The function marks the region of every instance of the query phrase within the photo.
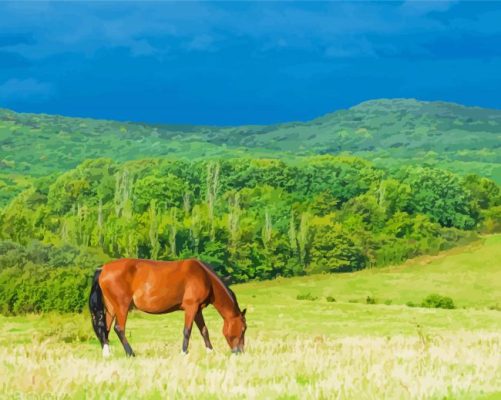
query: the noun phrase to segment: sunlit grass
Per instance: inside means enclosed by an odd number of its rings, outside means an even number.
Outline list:
[[[86,315],[61,316],[55,315],[0,318],[0,397],[9,398],[20,396],[31,398],[51,396],[58,398],[231,398],[354,398],[382,399],[423,398],[471,398],[500,391],[501,319],[497,310],[428,310],[386,305],[333,304],[331,314],[310,300],[305,306],[306,313],[298,312],[291,303],[277,315],[277,308],[271,308],[271,315],[261,319],[260,313],[250,311],[246,353],[240,356],[231,355],[221,333],[221,319],[212,311],[207,313],[207,321],[215,350],[207,355],[200,334],[194,329],[188,356],[181,355],[182,314],[151,316],[133,312],[129,322],[129,339],[138,357],[128,360],[116,338],[112,336],[112,357],[104,361]],[[308,320],[315,312],[326,324],[311,324]],[[473,326],[468,320],[477,321]]]
[[[222,320],[212,307],[204,312],[215,351],[207,355],[199,332],[194,327],[188,356],[181,355],[183,316],[181,312],[160,316],[131,312],[126,333],[138,357],[127,359],[115,335],[111,334],[112,358],[104,360],[92,330],[88,314],[0,317],[0,398],[76,398],[229,399],[233,398],[268,399],[442,399],[501,398],[501,312],[491,305],[501,304],[499,289],[499,236],[489,238],[482,246],[474,245],[436,258],[420,259],[403,266],[352,274],[285,279],[234,286],[241,306],[248,308],[248,330],[245,355],[231,356],[221,332]],[[451,296],[459,308],[453,310],[412,308],[402,304],[410,300],[417,303],[432,292]],[[376,299],[376,304],[367,304],[367,296]],[[327,295],[335,297],[336,301],[327,301]]]

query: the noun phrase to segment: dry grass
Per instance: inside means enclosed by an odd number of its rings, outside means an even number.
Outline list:
[[[257,336],[248,344],[246,353],[239,356],[228,355],[221,338],[215,340],[218,351],[206,354],[199,337],[194,337],[190,354],[186,356],[179,354],[179,340],[165,342],[158,340],[152,343],[137,343],[136,349],[140,356],[134,359],[125,359],[121,349],[115,344],[113,357],[108,360],[101,359],[97,346],[91,343],[72,344],[49,338],[39,342],[0,347],[0,396],[4,398],[160,398],[226,398],[369,399],[440,398],[475,397],[500,390],[501,374],[501,334],[485,332],[463,332],[459,334],[428,336],[419,331],[413,336],[395,336],[391,337],[361,336],[334,338],[325,336],[269,338]]]

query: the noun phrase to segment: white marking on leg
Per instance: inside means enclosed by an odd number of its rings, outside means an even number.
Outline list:
[[[206,347],[206,352],[208,353],[212,353],[213,351],[213,349]]]
[[[104,344],[102,351],[102,353],[104,358],[108,358],[111,354],[110,348],[108,344]]]

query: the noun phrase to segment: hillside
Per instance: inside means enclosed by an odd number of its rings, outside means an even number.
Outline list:
[[[42,176],[72,168],[86,158],[111,157],[118,161],[158,156],[191,159],[214,157],[257,156],[286,157],[328,153],[351,152],[374,160],[377,164],[390,167],[403,163],[416,163],[440,166],[459,172],[475,172],[501,182],[501,154],[499,150],[501,134],[501,110],[492,110],[441,102],[426,102],[409,99],[370,100],[346,110],[340,110],[308,122],[299,122],[262,126],[218,127],[182,125],[160,125],[75,118],[37,114],[24,114],[0,109],[0,165],[3,178],[12,180],[21,176]]]
[[[412,259],[401,265],[367,270],[344,274],[328,274],[248,283],[235,286],[236,291],[247,302],[259,309],[266,303],[287,299],[295,303],[297,295],[310,293],[312,297],[316,297],[318,302],[327,306],[326,297],[331,296],[341,303],[366,303],[367,295],[380,304],[404,305],[409,302],[418,304],[429,294],[436,293],[451,297],[459,308],[464,307],[482,309],[488,308],[501,309],[501,295],[498,289],[501,285],[501,234],[484,237],[481,241],[439,253],[437,256],[424,256]],[[300,301],[297,307],[308,307],[309,301]],[[263,304],[254,299],[262,299]]]
[[[207,138],[210,143],[259,148],[266,148],[283,151],[299,152],[334,153],[341,151],[374,151],[388,149],[406,149],[412,152],[421,151],[449,152],[468,149],[474,151],[499,147],[501,128],[501,111],[462,106],[454,103],[420,101],[409,99],[383,99],[364,102],[347,110],[337,111],[305,123],[291,123],[260,127],[248,127],[236,128],[232,131],[224,130],[217,131]],[[499,155],[491,154],[491,161],[500,161]]]

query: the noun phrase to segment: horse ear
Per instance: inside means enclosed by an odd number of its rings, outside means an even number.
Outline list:
[[[242,311],[242,315],[245,316],[247,309],[246,308]]]

